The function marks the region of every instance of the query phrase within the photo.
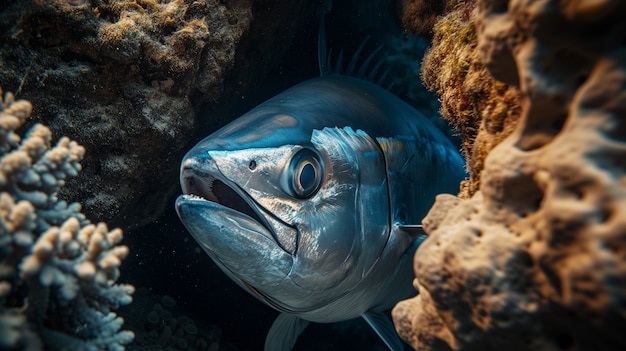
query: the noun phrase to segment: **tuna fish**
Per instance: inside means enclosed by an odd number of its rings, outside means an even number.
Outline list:
[[[424,238],[420,224],[438,193],[458,191],[459,182],[465,177],[463,160],[450,140],[422,114],[383,88],[366,80],[339,74],[331,74],[303,82],[275,96],[201,141],[187,153],[182,163],[180,178],[184,194],[176,200],[176,209],[184,225],[202,248],[230,278],[261,301],[281,313],[270,329],[265,346],[266,351],[290,350],[308,322],[334,322],[363,317],[392,350],[403,350],[403,346],[386,314],[399,300],[414,296],[412,262],[417,247]]]

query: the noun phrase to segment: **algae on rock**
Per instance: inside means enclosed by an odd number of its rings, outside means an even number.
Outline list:
[[[460,6],[443,17],[434,25],[434,36],[431,49],[425,55],[422,66],[422,77],[426,86],[441,96],[441,114],[459,131],[462,141],[462,151],[467,163],[470,178],[462,183],[460,197],[469,199],[480,187],[480,180],[487,153],[513,131],[521,112],[521,95],[518,88],[513,85],[509,85],[494,79],[481,61],[477,45],[476,27],[474,14],[476,10],[474,1],[468,1],[464,6]]]

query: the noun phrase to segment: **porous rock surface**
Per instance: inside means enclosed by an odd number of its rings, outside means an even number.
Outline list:
[[[399,303],[393,310],[394,323],[401,337],[418,350],[626,350],[626,134],[626,16],[626,3],[619,0],[591,1],[526,0],[510,1],[483,0],[478,2],[477,35],[481,59],[496,79],[520,87],[523,97],[521,118],[514,132],[491,151],[486,160],[479,191],[470,199],[462,200],[450,195],[440,195],[423,223],[430,236],[417,251],[414,264],[419,295]]]
[[[217,1],[97,0],[17,0],[0,3],[0,81],[20,98],[37,101],[38,105],[33,114],[33,121],[45,122],[56,135],[71,135],[89,150],[83,162],[83,172],[63,189],[61,196],[72,201],[80,201],[90,217],[127,228],[151,221],[171,204],[168,200],[178,189],[176,178],[181,153],[197,125],[196,113],[203,102],[217,100],[222,92],[224,79],[234,63],[236,45],[247,28],[252,16],[252,0]]]

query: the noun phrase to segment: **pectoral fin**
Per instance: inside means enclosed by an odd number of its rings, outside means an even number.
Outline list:
[[[264,349],[266,351],[290,351],[296,343],[298,336],[302,333],[309,323],[309,321],[304,320],[294,315],[283,313],[281,313],[273,323],[266,338]]]
[[[424,230],[422,225],[398,225],[395,225],[397,233],[401,233],[412,237],[416,237],[427,236],[426,232]]]
[[[365,320],[374,330],[384,342],[390,350],[395,351],[402,351],[405,349],[403,343],[400,339],[396,332],[393,324],[391,320],[385,313],[381,312],[369,312],[362,315]]]

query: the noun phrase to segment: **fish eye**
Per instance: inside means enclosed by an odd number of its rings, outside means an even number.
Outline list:
[[[323,175],[323,171],[318,154],[309,149],[302,149],[294,155],[290,163],[288,175],[289,179],[289,192],[296,197],[301,198],[308,198],[315,194],[318,191],[322,181]]]

